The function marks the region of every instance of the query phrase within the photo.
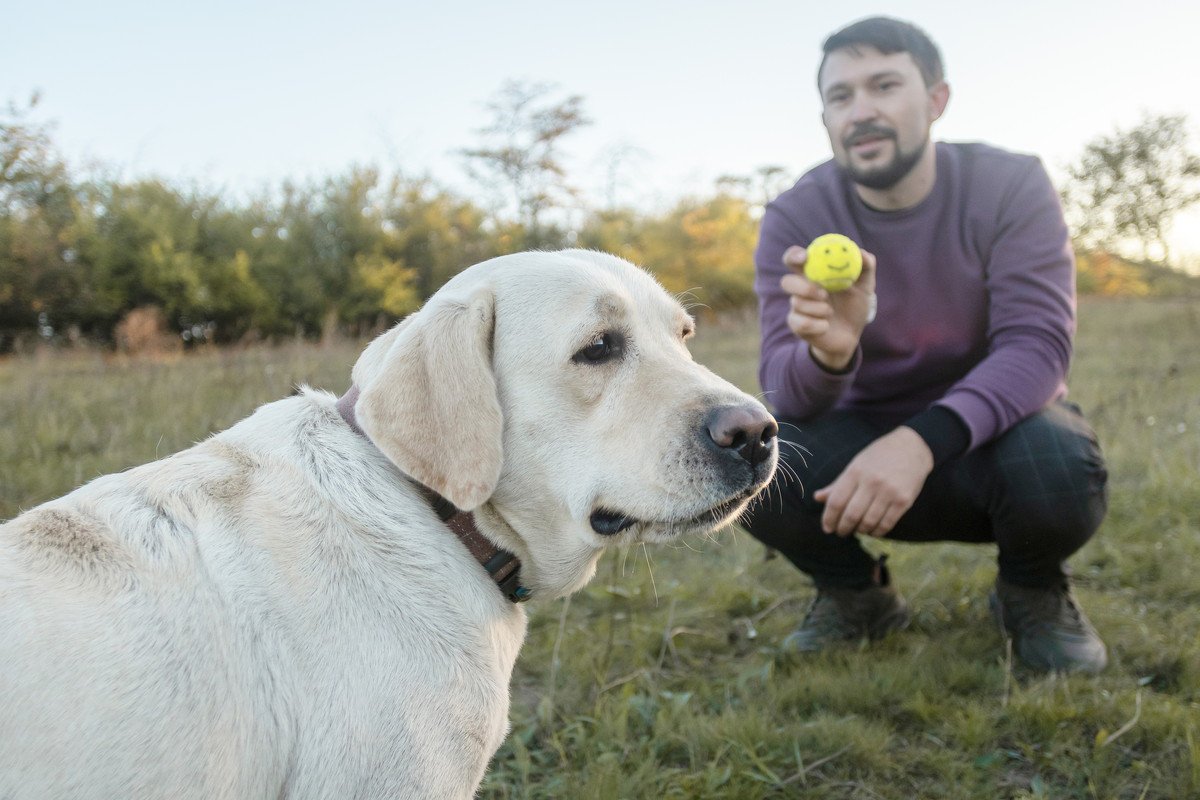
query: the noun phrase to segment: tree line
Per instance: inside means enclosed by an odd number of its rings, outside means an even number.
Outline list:
[[[716,311],[751,305],[754,249],[761,206],[787,180],[779,167],[763,167],[752,176],[726,176],[704,197],[681,198],[663,212],[648,212],[612,203],[587,208],[570,184],[560,152],[562,139],[589,122],[578,95],[556,100],[551,86],[507,83],[489,107],[493,123],[479,131],[481,145],[461,152],[470,173],[482,187],[481,199],[461,195],[429,178],[364,166],[306,184],[289,181],[255,198],[234,202],[218,193],[154,178],[124,180],[99,174],[76,175],[57,151],[48,125],[33,121],[35,102],[0,113],[0,354],[44,341],[87,340],[118,344],[121,323],[138,309],[153,309],[167,331],[184,341],[230,343],[250,338],[319,337],[336,332],[361,335],[383,328],[416,308],[460,269],[493,256],[527,249],[581,247],[610,251],[651,268],[669,291],[694,291],[699,302]],[[1089,145],[1063,196],[1069,210],[1088,210],[1079,243],[1085,253],[1106,252],[1117,241],[1142,238],[1145,247],[1163,243],[1171,215],[1197,199],[1191,185],[1200,163],[1187,152],[1183,118],[1161,117]]]

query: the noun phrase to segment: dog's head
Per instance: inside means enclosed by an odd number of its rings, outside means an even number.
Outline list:
[[[590,577],[605,545],[672,538],[684,532],[708,532],[733,520],[772,477],[777,461],[776,424],[761,404],[692,360],[686,346],[694,321],[646,272],[616,257],[579,250],[554,253],[522,253],[494,259],[464,271],[437,293],[422,309],[371,344],[353,369],[361,392],[355,412],[366,435],[405,473],[463,509],[475,510],[481,527],[522,559],[522,582],[538,596],[559,596],[580,588]]]

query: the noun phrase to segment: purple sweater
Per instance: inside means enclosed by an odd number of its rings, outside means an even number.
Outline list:
[[[760,302],[762,345],[759,378],[768,400],[781,416],[810,418],[831,409],[853,409],[894,426],[939,406],[955,414],[969,432],[969,450],[987,442],[1063,395],[1075,328],[1074,259],[1057,194],[1039,160],[979,143],[936,143],[937,175],[934,190],[915,207],[890,213],[866,206],[832,160],[814,168],[766,207],[756,254],[756,289]],[[787,328],[788,297],[780,288],[783,251],[831,231],[846,235],[877,256],[878,318],[865,328],[858,351],[845,374],[832,374],[813,361],[806,344]]]

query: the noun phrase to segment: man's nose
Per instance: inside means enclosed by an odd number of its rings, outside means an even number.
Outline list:
[[[878,114],[878,108],[869,96],[864,93],[858,93],[852,98],[849,110],[849,121],[856,124],[872,120],[876,118]]]

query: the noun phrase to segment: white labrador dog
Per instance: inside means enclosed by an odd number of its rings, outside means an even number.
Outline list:
[[[527,622],[518,598],[558,598],[584,586],[606,546],[712,530],[733,520],[771,477],[777,460],[775,423],[759,403],[692,361],[685,345],[694,323],[650,276],[625,261],[592,251],[504,256],[465,270],[415,314],[370,344],[353,369],[354,388],[343,400],[313,389],[263,407],[247,419],[176,456],[100,479],[0,526],[0,798],[462,798],[471,797],[507,731],[508,683]],[[519,573],[496,579],[438,516],[439,501],[429,491],[474,514],[481,538],[519,558]]]

